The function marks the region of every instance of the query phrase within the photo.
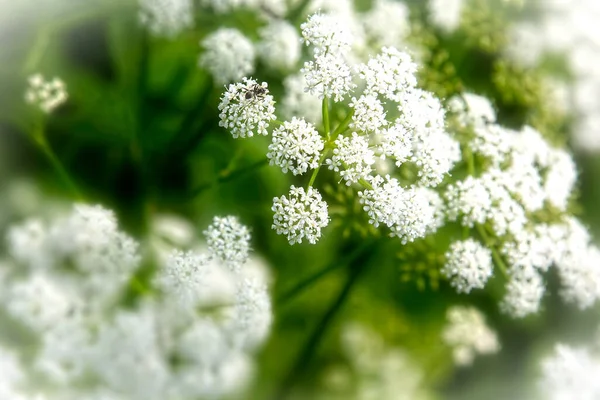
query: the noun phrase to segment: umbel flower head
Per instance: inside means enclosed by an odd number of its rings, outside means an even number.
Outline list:
[[[224,84],[238,80],[254,72],[254,67],[256,55],[254,46],[251,41],[235,28],[220,28],[210,34],[202,40],[201,45],[203,48],[199,61],[199,65],[209,71],[217,83]]]
[[[243,78],[242,82],[230,84],[227,90],[222,96],[218,108],[220,112],[219,116],[220,120],[219,125],[229,130],[234,138],[239,138],[252,137],[255,133],[261,135],[268,135],[267,129],[271,121],[276,119],[275,114],[275,110],[273,97],[269,93],[267,83],[258,84],[255,80],[247,78]]]
[[[22,388],[53,394],[61,398],[97,398],[90,395],[118,393],[121,398],[131,400],[218,398],[231,396],[242,390],[252,374],[252,354],[264,341],[269,333],[272,319],[271,304],[264,276],[248,264],[250,231],[233,216],[216,217],[205,232],[209,252],[203,253],[171,247],[161,247],[153,280],[147,281],[137,275],[140,258],[137,242],[121,231],[113,212],[102,207],[78,204],[68,213],[44,222],[37,220],[13,227],[7,237],[12,256],[9,262],[0,264],[0,274],[3,278],[3,294],[2,313],[8,317],[11,324],[27,331],[36,346],[26,341],[14,347],[14,357],[0,345],[0,361],[4,374],[0,395],[8,399],[26,398]],[[132,287],[138,295],[133,303],[123,304],[123,295],[133,296]],[[0,338],[3,344],[6,338],[2,331]],[[24,251],[29,241],[29,252]]]
[[[48,114],[52,112],[61,105],[67,101],[68,96],[65,83],[60,79],[55,77],[47,82],[41,74],[36,74],[29,77],[29,87],[25,94],[25,98],[26,102],[40,108],[44,113]]]
[[[192,0],[139,0],[139,18],[142,25],[146,26],[152,35],[160,37],[172,38],[193,25],[193,16],[194,10]]]

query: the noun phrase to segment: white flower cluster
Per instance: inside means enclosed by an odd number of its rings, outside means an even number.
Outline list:
[[[367,400],[371,399],[386,400],[413,400],[428,399],[431,395],[426,388],[422,369],[405,349],[389,346],[378,334],[368,327],[356,322],[352,322],[343,327],[341,334],[341,341],[343,353],[348,361],[348,366],[337,365],[328,371],[327,381],[329,390],[331,394],[329,398],[342,398],[352,400]],[[354,392],[349,394],[348,387],[356,387]]]
[[[572,347],[567,345],[559,344],[556,345],[553,353],[542,360],[541,367],[542,371],[542,375],[538,381],[539,392],[544,399],[553,400],[565,400],[577,398],[583,400],[590,400],[600,398],[600,382],[597,377],[600,376],[600,358],[587,348]]]
[[[600,16],[600,9],[596,0],[575,0],[573,1],[558,1],[536,2],[537,12],[525,15],[521,22],[511,25],[510,39],[507,50],[508,56],[526,67],[535,67],[543,64],[546,55],[560,55],[565,62],[573,79],[569,84],[565,95],[559,96],[555,99],[564,110],[575,113],[573,133],[574,143],[581,151],[598,151],[600,147],[600,100],[596,94],[600,88],[600,74],[594,66],[600,61],[600,42],[598,38],[596,22]],[[564,80],[548,70],[550,86],[562,92]]]
[[[417,87],[417,65],[408,54],[391,47],[382,48],[380,53],[352,67],[348,60],[355,60],[356,30],[346,24],[354,11],[348,2],[348,7],[331,14],[317,12],[301,25],[303,41],[311,47],[313,58],[305,62],[302,70],[307,94],[300,92],[300,78],[295,74],[285,80],[286,92],[283,102],[283,112],[289,120],[273,130],[273,137],[268,154],[270,163],[299,176],[315,168],[314,177],[323,163],[338,174],[347,186],[362,186],[364,190],[359,193],[360,199],[373,225],[384,224],[405,243],[434,232],[443,222],[440,196],[424,187],[432,188],[441,184],[455,163],[460,160],[460,146],[446,131],[444,110],[440,101],[431,93]],[[228,128],[235,137],[252,136],[254,130],[267,135],[267,124],[273,111],[245,105],[247,96],[254,104],[263,102],[254,100],[256,83],[245,78],[243,83],[231,85],[221,100],[221,126]],[[302,114],[309,121],[325,122],[324,114],[319,118],[319,109],[328,114],[331,103],[343,100],[348,95],[352,95],[345,119],[338,127],[326,126],[321,132],[294,113]],[[401,182],[392,176],[384,178],[377,174],[377,161],[390,160],[397,166],[412,169],[415,177],[412,182]],[[278,214],[274,226],[294,243],[304,236],[302,225],[290,225],[286,219],[285,229],[279,226],[284,216]],[[320,222],[312,225],[320,234],[309,234],[311,244],[318,238],[328,219],[322,215],[305,215],[302,220],[310,219]],[[277,213],[297,211],[274,204]],[[319,193],[316,210],[326,210]],[[263,101],[266,91],[266,83],[262,83],[261,94],[256,96]],[[391,7],[396,9],[385,1],[379,1],[377,7]],[[309,192],[318,194],[317,189],[310,187]],[[301,195],[295,187],[291,192]],[[268,107],[274,103],[269,98]]]
[[[99,206],[76,205],[70,214],[53,219],[47,225],[37,220],[28,221],[11,229],[8,235],[8,246],[12,259],[0,264],[3,281],[1,298],[4,323],[28,332],[12,354],[0,346],[0,367],[4,374],[0,386],[0,397],[8,399],[45,399],[46,394],[67,400],[84,398],[130,400],[221,398],[239,392],[252,374],[251,353],[266,339],[271,323],[271,305],[265,281],[248,260],[250,232],[233,217],[216,218],[206,232],[208,254],[178,250],[170,246],[161,246],[154,281],[150,282],[135,274],[141,259],[136,242],[120,230],[113,213]],[[177,229],[167,229],[162,232],[177,232],[172,237],[183,237]],[[132,290],[138,293],[136,301],[131,302]]]
[[[561,294],[564,299],[583,308],[591,307],[600,297],[600,250],[592,244],[586,229],[566,211],[577,179],[577,173],[571,156],[563,150],[551,147],[539,133],[529,126],[517,131],[502,127],[493,121],[494,113],[489,103],[479,96],[470,94],[450,101],[459,127],[468,135],[466,147],[483,161],[484,170],[477,175],[471,175],[448,186],[445,193],[447,217],[452,220],[459,220],[464,227],[475,227],[487,246],[505,260],[508,277],[506,292],[501,308],[513,317],[523,317],[538,311],[545,291],[542,274],[552,266],[556,266],[562,285]],[[453,274],[446,268],[445,273],[454,283],[458,276],[470,276],[479,288],[486,283],[472,276],[474,266],[470,264],[459,265],[452,262]],[[549,209],[560,216],[548,223],[536,222],[535,216]],[[486,236],[491,236],[496,243],[489,242]]]
[[[41,74],[36,74],[31,76],[28,79],[29,86],[25,94],[25,98],[26,102],[40,108],[44,113],[48,114],[52,112],[67,101],[68,96],[65,83],[60,79],[56,77],[47,82]]]
[[[201,0],[200,3],[202,6],[209,7],[217,13],[221,14],[235,11],[241,9],[250,10],[255,12],[267,19],[272,19],[273,16],[280,17],[284,16],[288,8],[287,2],[284,0]]]
[[[303,119],[293,118],[289,121],[284,122],[283,125],[273,130],[272,136],[273,136],[272,142],[269,146],[267,156],[270,160],[270,164],[279,166],[285,174],[289,170],[295,175],[300,175],[305,173],[309,168],[314,169],[318,167],[321,153],[324,147],[324,142],[312,124],[308,123]]]
[[[465,0],[429,0],[429,16],[432,23],[446,33],[451,33],[459,27]]]
[[[488,279],[493,275],[493,267],[491,251],[472,238],[452,243],[446,254],[446,262],[441,271],[451,282],[452,286],[460,293],[468,293],[473,289],[479,289],[483,288]]]
[[[300,187],[291,186],[288,197],[284,196],[274,198],[273,202],[272,211],[274,212],[272,228],[279,234],[285,234],[290,244],[301,243],[303,239],[314,245],[321,236],[321,229],[327,226],[329,222],[328,209],[327,203],[323,201],[321,195],[316,189],[309,187],[306,191]]]
[[[199,65],[209,71],[217,83],[221,84],[225,84],[233,81],[237,81],[253,73],[255,66],[256,51],[253,43],[235,28],[219,28],[202,40],[200,44],[204,49],[200,56]]]
[[[242,82],[230,84],[226,92],[222,95],[218,108],[220,112],[219,116],[220,120],[219,125],[229,130],[234,138],[239,138],[252,137],[256,133],[262,135],[268,135],[267,128],[270,122],[275,119],[275,110],[273,97],[269,93],[266,82],[259,84],[253,79],[244,78]]]
[[[274,20],[259,31],[260,40],[257,46],[257,51],[264,64],[274,69],[279,69],[283,71],[288,71],[295,67],[299,60],[301,55],[301,46],[299,34],[294,26],[283,20]]]
[[[150,32],[153,36],[172,38],[176,36],[186,29],[194,25],[194,9],[192,0],[139,0],[139,17],[140,21]]]
[[[454,362],[460,366],[467,366],[472,364],[476,355],[495,354],[501,349],[496,334],[486,324],[483,314],[475,308],[459,306],[453,306],[447,310],[447,325],[442,333],[442,339],[446,345],[452,348]]]

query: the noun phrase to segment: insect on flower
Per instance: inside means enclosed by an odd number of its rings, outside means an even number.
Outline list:
[[[244,89],[245,91],[245,98],[246,100],[257,99],[262,99],[266,93],[268,91],[264,87],[256,83],[249,88]]]

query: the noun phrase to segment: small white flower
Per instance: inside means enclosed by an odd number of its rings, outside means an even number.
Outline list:
[[[406,4],[391,0],[376,0],[370,10],[366,13],[362,19],[362,24],[367,35],[378,46],[398,46],[403,43],[410,32],[409,10]]]
[[[158,272],[155,278],[156,283],[167,296],[175,297],[184,306],[192,306],[198,299],[201,291],[204,285],[204,277],[206,273],[209,262],[209,257],[192,252],[173,251],[168,260],[161,268]]]
[[[257,45],[257,52],[265,64],[271,68],[286,71],[296,66],[301,54],[301,46],[300,39],[295,27],[283,20],[274,20],[259,31],[260,41]]]
[[[360,78],[366,82],[365,94],[380,94],[391,100],[397,100],[397,94],[416,86],[417,82],[416,76],[417,66],[408,53],[401,52],[392,47],[383,47],[381,53],[375,57],[370,58],[366,64],[360,64],[356,68]]]
[[[211,225],[203,232],[205,236],[209,250],[212,254],[225,263],[225,265],[233,270],[239,270],[241,264],[245,263],[248,259],[250,248],[250,231],[246,226],[241,224],[235,216],[219,217],[215,216]]]
[[[516,132],[496,124],[479,124],[474,127],[475,137],[469,142],[469,146],[474,153],[479,154],[491,161],[493,165],[498,166],[506,161],[509,157],[512,151],[514,138],[517,134]]]
[[[386,119],[386,112],[385,112],[382,104],[375,95],[371,94],[372,95],[362,95],[359,99],[353,98],[349,106],[354,109],[354,113],[352,117],[352,122],[350,123],[350,127],[358,131],[366,133],[377,132],[388,123]]]
[[[413,141],[413,150],[411,159],[419,168],[418,174],[421,184],[430,187],[434,187],[440,184],[449,173],[454,166],[461,158],[460,148],[458,142],[445,132],[441,131],[436,132],[434,131]]]
[[[239,31],[233,28],[220,28],[203,39],[200,45],[204,48],[199,60],[199,65],[209,71],[217,83],[221,84],[225,84],[233,81],[237,81],[254,72],[255,54],[254,44]]]
[[[352,82],[351,69],[342,57],[329,53],[325,53],[317,56],[313,61],[306,61],[301,71],[304,75],[306,85],[305,90],[311,94],[315,95],[321,99],[326,97],[331,98],[336,102],[343,100],[346,94],[352,90],[356,85]]]
[[[270,160],[270,165],[276,165],[280,167],[285,174],[289,170],[295,175],[304,174],[309,168],[314,169],[318,167],[321,153],[324,147],[324,142],[320,135],[313,126],[302,119],[298,119],[294,116],[291,121],[287,121],[281,126],[274,129],[272,142],[269,146],[267,156]]]
[[[255,279],[243,279],[237,284],[236,296],[235,317],[233,323],[230,328],[237,344],[242,346],[243,348],[252,349],[256,348],[258,344],[263,343],[269,334],[273,318],[271,307],[271,302],[266,286]]]
[[[600,360],[596,357],[586,348],[578,348],[561,344],[555,346],[553,354],[544,358],[541,363],[542,375],[538,382],[539,389],[544,399],[553,400],[565,400],[574,398],[590,400],[600,398],[600,383],[598,379],[600,375]]]
[[[490,101],[487,97],[482,96],[472,93],[466,92],[462,94],[453,96],[448,102],[448,109],[453,113],[457,115],[458,121],[462,126],[484,126],[489,123],[494,123],[496,120],[496,113]]]
[[[353,132],[350,137],[339,136],[335,141],[335,146],[332,157],[326,160],[329,169],[339,172],[341,177],[345,180],[348,186],[359,181],[361,179],[366,179],[371,172],[375,159],[374,153],[369,147],[368,139]]]
[[[496,353],[501,349],[495,332],[488,327],[482,313],[476,309],[471,307],[453,306],[447,310],[447,317],[448,323],[442,334],[442,339],[453,351],[454,362],[458,365],[463,366],[471,365],[474,359],[477,354],[492,354]]]
[[[461,16],[464,3],[464,0],[430,0],[429,7],[429,13],[431,22],[438,27],[447,33],[449,33],[457,29],[460,23]]]
[[[555,207],[562,211],[566,210],[570,198],[577,179],[577,170],[574,162],[571,156],[563,150],[555,149],[551,149],[550,156],[549,167],[545,174],[544,185],[544,190],[547,201]]]
[[[502,311],[516,318],[522,318],[530,314],[537,313],[539,309],[541,300],[544,294],[545,289],[541,275],[533,269],[521,269],[523,270],[513,271],[506,286],[506,294],[500,305]]]
[[[473,289],[480,289],[484,287],[487,281],[493,275],[493,266],[491,256],[491,251],[473,239],[470,238],[462,241],[457,241],[451,244],[449,249],[446,253],[446,262],[441,271],[443,275],[450,279],[452,285],[460,293],[468,293]]]
[[[267,129],[270,122],[276,119],[275,114],[275,110],[273,97],[269,94],[266,82],[259,84],[254,79],[244,78],[242,82],[230,84],[226,92],[221,96],[221,100],[218,108],[220,112],[219,117],[220,119],[219,126],[229,129],[234,138],[239,138],[251,137],[255,134],[268,135]]]
[[[353,41],[352,33],[346,27],[343,20],[339,19],[335,15],[323,14],[317,12],[308,17],[307,21],[300,25],[302,33],[302,40],[308,45],[314,46],[314,51],[317,56],[327,53],[334,54],[348,50]]]
[[[29,77],[29,87],[25,94],[25,98],[26,102],[40,108],[44,113],[48,114],[52,112],[67,101],[68,96],[65,83],[60,79],[56,77],[49,81],[45,81],[41,74],[36,74]]]
[[[319,192],[314,187],[309,187],[306,191],[300,187],[291,186],[288,197],[284,196],[274,198],[273,202],[272,211],[274,212],[272,228],[276,230],[277,234],[281,234],[286,235],[290,244],[301,243],[304,238],[311,244],[315,244],[321,236],[321,229],[328,225],[329,221],[327,202],[323,201]]]
[[[172,38],[193,25],[193,13],[194,15],[193,2],[190,0],[139,0],[140,4],[139,18],[142,25],[146,26],[153,36]]]
[[[396,166],[399,167],[404,163],[411,158],[413,149],[412,135],[402,124],[396,123],[391,126],[381,131],[378,137],[381,143],[378,145],[382,158],[390,157],[394,159]]]

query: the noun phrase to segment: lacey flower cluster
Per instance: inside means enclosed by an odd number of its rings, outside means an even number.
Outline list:
[[[26,102],[38,108],[45,113],[48,114],[52,112],[67,101],[68,97],[65,83],[60,79],[56,77],[48,81],[40,74],[36,74],[29,77],[29,86],[25,94],[25,98]]]
[[[271,323],[271,305],[264,278],[249,261],[249,230],[234,217],[216,217],[205,233],[208,251],[202,252],[174,248],[172,244],[184,237],[171,226],[162,245],[155,260],[141,259],[140,244],[119,229],[114,213],[101,207],[78,204],[70,212],[48,220],[32,219],[11,228],[7,237],[11,258],[1,263],[3,322],[27,334],[12,351],[0,345],[0,363],[3,373],[0,397],[8,399],[44,398],[51,393],[62,399],[178,399],[219,398],[232,395],[243,388],[252,373],[252,352],[266,339]],[[154,264],[156,269],[152,278],[140,272]],[[1,343],[6,343],[7,337],[0,336]]]
[[[571,156],[564,150],[552,147],[537,131],[530,127],[515,131],[496,124],[493,109],[485,98],[470,94],[450,100],[458,133],[465,143],[463,150],[467,174],[465,178],[447,185],[445,193],[446,213],[449,219],[458,221],[475,238],[454,242],[446,254],[447,262],[442,270],[459,292],[468,292],[472,289],[482,288],[492,275],[493,265],[507,278],[506,293],[501,305],[503,310],[516,317],[522,317],[538,311],[545,289],[542,276],[552,265],[557,269],[562,285],[561,294],[564,299],[584,309],[593,305],[600,297],[600,250],[593,244],[587,229],[569,213],[569,204],[578,175]]]
[[[317,101],[305,102],[297,111],[310,107],[322,109],[320,121],[310,111],[308,120],[301,115],[292,116],[287,122],[275,122],[274,98],[269,93],[267,83],[260,84],[250,78],[231,84],[221,98],[221,125],[229,130],[235,138],[272,134],[272,143],[267,154],[271,164],[295,175],[302,175],[312,170],[307,188],[291,187],[289,195],[274,199],[274,230],[287,236],[290,243],[300,243],[304,238],[314,244],[329,221],[327,214],[328,205],[314,185],[320,168],[324,165],[338,174],[343,183],[354,188],[370,223],[376,227],[385,225],[392,236],[398,236],[404,244],[433,232],[439,227],[442,201],[434,188],[443,182],[452,167],[460,158],[459,145],[446,130],[444,107],[434,95],[417,87],[417,65],[408,54],[391,47],[385,47],[362,63],[356,63],[357,54],[353,50],[356,39],[353,31],[338,14],[326,14],[317,12],[301,25],[302,40],[312,51],[312,58],[305,61],[301,71],[305,91]],[[378,173],[377,162],[388,162],[391,168],[384,176]],[[414,179],[400,178],[400,169],[411,171]],[[334,121],[334,108],[342,116]]]

